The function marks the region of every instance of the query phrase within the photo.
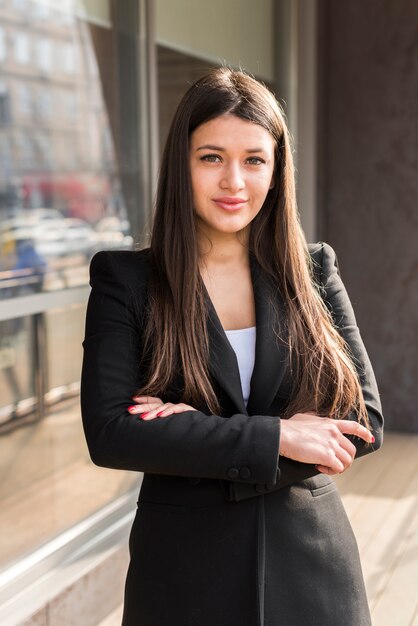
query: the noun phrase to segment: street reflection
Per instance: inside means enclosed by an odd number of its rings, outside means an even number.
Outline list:
[[[101,218],[94,226],[79,218],[66,218],[57,211],[42,209],[21,212],[18,216],[3,221],[0,227],[0,298],[5,299],[42,291],[47,291],[85,284],[86,275],[81,269],[86,267],[94,253],[102,249],[132,249],[133,239],[129,232],[129,223],[127,219],[122,220],[116,216]]]
[[[139,165],[135,151],[126,150],[126,137],[135,136],[138,110],[126,115],[125,102],[132,96],[119,85],[116,68],[137,63],[135,47],[120,51],[117,46],[118,33],[112,22],[109,0],[92,3],[70,0],[0,0],[0,522],[4,531],[0,549],[0,569],[132,488],[138,474],[106,472],[91,465],[81,427],[79,393],[86,300],[82,289],[71,292],[68,305],[61,305],[60,294],[77,287],[87,287],[89,260],[99,249],[133,249],[132,226],[128,216],[139,212]]]
[[[115,147],[115,123],[105,97],[99,65],[103,60],[97,58],[94,38],[98,39],[111,30],[109,2],[101,2],[99,17],[104,26],[100,29],[89,25],[80,18],[81,3],[70,0],[63,2],[49,2],[30,0],[2,0],[0,8],[0,299],[13,298],[31,293],[65,288],[83,283],[86,274],[80,270],[97,250],[105,248],[131,249],[133,245]]]

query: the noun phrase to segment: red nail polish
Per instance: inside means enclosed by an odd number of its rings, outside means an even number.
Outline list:
[[[149,415],[149,412],[145,412],[145,413],[140,414],[140,418],[143,419],[145,419],[143,418]]]
[[[374,443],[375,442],[375,438],[373,435],[372,438],[371,443]]]
[[[132,405],[128,407],[128,410],[131,410],[135,408],[136,406],[137,405]]]
[[[155,415],[157,415],[157,417],[161,416],[164,411],[163,409],[162,411],[161,411]]]

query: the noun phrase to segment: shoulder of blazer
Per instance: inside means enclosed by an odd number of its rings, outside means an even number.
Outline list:
[[[335,251],[328,243],[322,242],[309,244],[308,249],[313,262],[313,266],[314,278],[319,285],[325,286],[330,275],[331,274],[336,271],[340,276],[340,270],[337,257]]]
[[[90,264],[90,285],[98,277],[107,277],[122,283],[131,290],[135,290],[143,288],[147,286],[150,276],[151,271],[150,248],[135,251],[127,250],[105,250],[97,252],[92,258]],[[335,265],[338,267],[335,253],[331,246],[323,242],[308,244],[308,250],[313,262],[313,269],[316,282],[320,284],[323,282],[323,275],[327,276],[327,267]]]
[[[105,250],[97,252],[92,258],[90,264],[90,282],[92,287],[96,278],[107,278],[121,283],[130,290],[136,290],[145,287],[149,281],[151,264],[150,261],[150,249],[146,248],[138,251],[124,250]]]
[[[325,244],[322,242],[318,242],[316,243],[309,243],[308,245],[308,249],[311,256],[315,263],[321,263],[323,250]]]

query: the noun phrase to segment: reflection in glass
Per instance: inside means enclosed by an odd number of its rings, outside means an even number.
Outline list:
[[[33,368],[34,363],[33,342],[33,329],[31,317],[21,317],[0,322],[0,424],[4,424],[8,421],[18,418],[21,413],[29,410],[33,411],[35,400]]]
[[[5,0],[0,5],[0,59],[2,63],[0,89],[0,300],[27,294],[33,284],[45,291],[75,285],[78,276],[85,282],[85,273],[80,272],[80,267],[87,267],[90,257],[102,247],[132,248],[133,242],[115,149],[116,109],[109,106],[115,102],[114,96],[105,100],[105,90],[98,64],[105,62],[97,56],[97,49],[107,57],[109,51],[100,41],[112,43],[112,39],[103,34],[110,28],[94,26],[75,17],[75,2],[56,3],[56,9],[44,2]],[[67,280],[73,267],[73,278]]]
[[[139,478],[136,473],[106,471],[91,464],[82,431],[78,398],[86,302],[59,307],[62,290],[88,285],[88,263],[95,252],[103,248],[132,249],[132,221],[141,210],[138,153],[125,148],[137,142],[138,106],[129,111],[137,85],[122,88],[117,79],[117,66],[133,68],[138,63],[136,41],[119,60],[118,33],[110,22],[110,4],[106,0],[93,4],[101,14],[93,23],[75,16],[73,0],[43,2],[35,0],[0,0],[0,313],[15,307],[14,317],[0,322],[0,570],[132,488]],[[46,293],[55,292],[53,307],[22,318],[22,307],[47,300]],[[136,7],[134,0],[126,0],[125,6]]]

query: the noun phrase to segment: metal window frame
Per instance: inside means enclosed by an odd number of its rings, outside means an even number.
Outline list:
[[[51,310],[86,303],[90,290],[88,286],[81,286],[76,288],[70,288],[58,291],[33,294],[4,300],[0,301],[0,322],[21,317],[44,313]]]
[[[295,160],[297,184],[297,195],[302,224],[308,241],[316,241],[318,233],[318,212],[317,208],[318,190],[317,180],[318,176],[317,157],[318,140],[317,101],[318,71],[318,0],[307,2],[300,0],[278,0],[274,5],[274,26],[277,34],[275,38],[276,80],[278,96],[284,105],[295,148]]]

